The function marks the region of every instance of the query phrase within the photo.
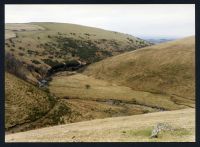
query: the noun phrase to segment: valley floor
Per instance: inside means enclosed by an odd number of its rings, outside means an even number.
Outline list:
[[[68,124],[34,130],[12,134],[6,135],[5,138],[5,142],[195,142],[195,109],[183,109],[179,110],[159,112],[137,115],[121,117],[116,117],[103,119],[99,119],[88,121]],[[172,131],[164,131],[159,134],[158,138],[154,139],[150,139],[149,137],[154,126],[158,123],[163,123],[163,122],[171,125],[176,129]]]

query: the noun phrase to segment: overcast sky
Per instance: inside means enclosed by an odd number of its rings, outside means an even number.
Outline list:
[[[38,22],[56,22],[71,23],[97,27],[105,29],[131,34],[138,37],[177,37],[179,38],[196,34],[195,33],[195,5],[191,4],[184,4],[156,5],[150,4],[146,5],[142,4],[134,4],[130,5],[5,5],[5,23],[15,23]]]

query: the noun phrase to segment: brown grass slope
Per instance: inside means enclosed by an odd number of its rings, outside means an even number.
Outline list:
[[[186,101],[190,100],[188,99],[194,100],[195,96],[195,41],[194,37],[189,37],[183,39],[161,44],[148,47],[138,50],[129,52],[106,59],[102,61],[96,63],[90,66],[85,70],[84,74],[100,79],[119,84],[120,85],[124,85],[136,90],[146,91],[155,93],[171,95],[173,100],[173,96],[177,96],[180,98],[176,98],[176,101],[185,101],[185,103],[190,103]]]
[[[47,94],[47,93],[28,83],[18,78],[13,75],[6,72],[5,75],[5,128],[8,129],[26,123],[34,121],[41,117],[47,112],[51,109],[52,105],[50,99],[50,98]]]
[[[82,74],[77,74],[69,76],[64,75],[61,74],[53,76],[52,80],[49,85],[49,88],[50,92],[61,98],[71,100],[76,99],[80,99],[84,101],[90,101],[92,100],[98,102],[104,102],[108,104],[110,103],[110,105],[107,105],[107,109],[108,108],[112,106],[120,106],[124,107],[125,112],[124,110],[123,116],[128,114],[128,108],[131,108],[133,110],[138,107],[138,111],[136,110],[137,111],[132,111],[132,115],[134,114],[138,114],[138,112],[142,113],[155,111],[154,108],[157,109],[171,110],[185,108],[185,106],[183,105],[178,105],[181,103],[175,103],[171,98],[171,96],[163,94],[158,94],[142,91],[138,91],[134,90],[129,87],[115,84],[114,83],[103,80],[96,79]],[[195,102],[190,100],[188,104],[186,105],[190,106],[190,104]],[[127,105],[123,105],[126,104],[130,105],[130,107],[125,107]],[[89,85],[89,88],[86,87],[86,85]],[[147,110],[148,107],[152,109]]]
[[[88,121],[69,124],[50,127],[18,133],[7,135],[5,137],[5,142],[78,142],[139,142],[195,142],[195,113],[194,109],[184,109],[182,110],[168,111],[162,112],[158,112],[146,114],[130,116],[113,118],[99,119]],[[154,126],[158,123],[163,123],[163,122],[171,125],[175,129],[172,131],[164,131],[159,134],[157,139],[150,139],[151,132]]]

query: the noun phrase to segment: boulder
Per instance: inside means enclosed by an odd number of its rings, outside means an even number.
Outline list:
[[[158,138],[158,136],[161,131],[168,131],[169,129],[169,131],[173,130],[172,126],[171,126],[167,123],[160,123],[156,124],[156,125],[152,131],[150,138]]]

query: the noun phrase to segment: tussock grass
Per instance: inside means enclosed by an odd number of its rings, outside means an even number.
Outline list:
[[[7,129],[13,126],[22,124],[26,122],[29,122],[34,121],[39,118],[43,116],[50,108],[51,110],[51,104],[49,100],[49,95],[45,92],[30,84],[18,78],[11,74],[7,73],[5,75],[5,128]]]

